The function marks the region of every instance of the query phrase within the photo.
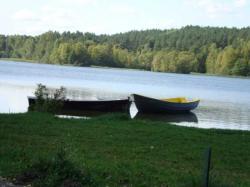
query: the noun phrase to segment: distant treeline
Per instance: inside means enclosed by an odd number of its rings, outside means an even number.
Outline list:
[[[180,29],[134,31],[111,35],[96,35],[92,33],[88,33],[74,32],[76,33],[65,32],[61,34],[57,32],[47,32],[41,35],[33,37],[20,35],[8,36],[0,35],[0,58],[19,58],[41,62],[55,64],[69,64],[83,66],[88,66],[93,65],[100,66],[119,67],[134,68],[165,72],[189,73],[192,72],[216,74],[250,76],[250,27],[241,29],[233,28],[203,27],[195,26],[187,26]]]

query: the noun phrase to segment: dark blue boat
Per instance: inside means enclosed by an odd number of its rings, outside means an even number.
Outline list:
[[[176,98],[163,99],[161,100],[144,96],[135,94],[132,94],[131,96],[131,100],[134,102],[139,112],[150,113],[173,113],[171,114],[178,113],[185,113],[195,109],[198,105],[200,101],[201,100],[197,100],[189,101],[185,98],[182,97]]]

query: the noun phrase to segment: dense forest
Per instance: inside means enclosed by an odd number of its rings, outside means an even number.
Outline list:
[[[60,33],[50,31],[38,36],[32,36],[18,35],[8,36],[0,35],[0,58],[20,58],[39,62],[55,64],[69,64],[81,66],[103,66],[116,67],[135,68],[148,70],[165,72],[188,73],[193,72],[214,74],[250,76],[250,27],[241,29],[235,28],[203,27],[195,26],[187,26],[180,29],[162,30],[129,31],[131,32],[110,35],[96,35],[92,33],[84,33],[78,32],[72,33],[68,32]]]

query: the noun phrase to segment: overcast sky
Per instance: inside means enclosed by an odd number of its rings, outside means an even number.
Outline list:
[[[242,27],[250,26],[250,0],[0,0],[1,9],[0,14],[0,34],[20,34],[37,35],[50,30],[62,32],[67,31],[93,32],[97,34],[110,34],[132,30],[140,30],[156,28],[160,29],[179,28],[188,25],[213,26]]]

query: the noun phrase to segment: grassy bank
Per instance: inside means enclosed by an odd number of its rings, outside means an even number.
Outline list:
[[[0,114],[0,176],[9,177],[13,177],[18,175],[35,163],[40,159],[45,159],[49,160],[55,157],[59,150],[63,148],[69,161],[78,169],[85,169],[92,181],[88,186],[183,186],[200,186],[201,173],[203,172],[204,150],[207,146],[212,146],[212,169],[211,174],[212,186],[250,186],[250,132],[222,130],[209,130],[181,127],[159,122],[155,122],[138,120],[130,120],[124,115],[119,114],[113,115],[109,115],[90,120],[76,119],[60,119],[48,114],[36,113],[29,113],[25,114]],[[46,184],[46,177],[43,182]],[[47,180],[54,180],[50,178]]]
[[[231,78],[235,78],[246,79],[250,79],[250,76],[243,76],[229,75],[223,75],[217,74],[203,73],[192,72],[189,74],[194,75],[198,75],[199,77],[199,75],[211,77],[216,77]]]
[[[4,61],[8,61],[21,62],[26,62],[35,63],[39,63],[37,61],[33,60],[26,59],[20,58],[0,58],[0,62],[1,60]]]

